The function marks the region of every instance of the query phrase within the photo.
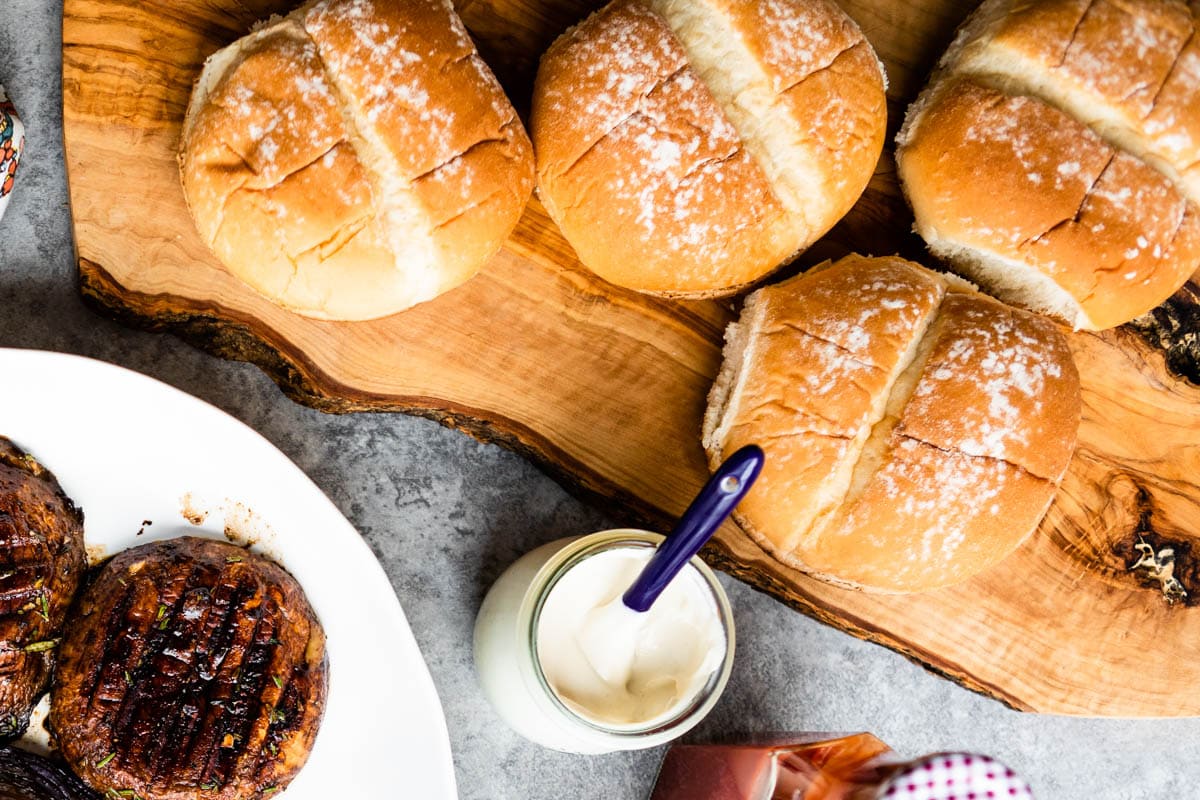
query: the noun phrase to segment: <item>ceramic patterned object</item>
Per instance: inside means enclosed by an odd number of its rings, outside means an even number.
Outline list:
[[[0,85],[0,218],[3,217],[13,187],[18,166],[25,143],[24,128],[2,85]]]

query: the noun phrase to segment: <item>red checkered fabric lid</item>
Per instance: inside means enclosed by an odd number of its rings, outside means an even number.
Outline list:
[[[929,756],[909,764],[882,786],[878,797],[882,800],[1035,800],[1028,783],[1009,768],[987,756],[965,753],[948,753]]]

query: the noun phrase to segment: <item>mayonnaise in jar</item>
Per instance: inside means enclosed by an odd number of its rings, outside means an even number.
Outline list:
[[[627,529],[556,541],[532,551],[512,565],[493,585],[481,608],[475,628],[475,659],[480,681],[492,705],[517,733],[552,749],[585,754],[650,747],[670,741],[694,727],[715,704],[730,674],[734,649],[734,626],[727,600],[713,573],[697,558],[691,560],[648,611],[639,614],[624,607],[620,598],[650,557],[661,535]]]

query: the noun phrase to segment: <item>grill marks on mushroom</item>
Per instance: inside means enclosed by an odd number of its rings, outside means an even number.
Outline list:
[[[326,665],[323,633],[296,580],[271,561],[226,543],[190,537],[145,545],[122,553],[109,562],[81,600],[79,618],[67,633],[52,699],[51,720],[66,759],[87,782],[100,791],[129,790],[159,798],[194,798],[199,788],[212,798],[246,797],[283,787],[305,763],[323,712],[326,692]]]

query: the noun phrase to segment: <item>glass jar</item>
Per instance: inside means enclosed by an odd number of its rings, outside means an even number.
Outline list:
[[[618,529],[554,541],[526,554],[507,569],[490,589],[477,616],[474,639],[475,664],[484,692],[501,717],[520,735],[554,750],[591,754],[653,747],[671,741],[694,727],[713,708],[726,684],[732,667],[735,643],[733,618],[726,595],[710,569],[698,558],[693,558],[675,580],[697,580],[711,596],[713,612],[724,634],[724,654],[719,665],[696,694],[671,716],[647,724],[607,725],[588,718],[570,708],[551,687],[538,656],[538,632],[541,613],[547,598],[561,578],[588,558],[610,550],[630,548],[651,550],[664,538],[657,534],[637,529]]]
[[[968,753],[940,753],[913,760],[904,759],[870,733],[841,734],[815,733],[776,737],[746,745],[688,745],[672,747],[664,761],[650,800],[1034,800],[1029,785],[1009,768],[987,756]]]

